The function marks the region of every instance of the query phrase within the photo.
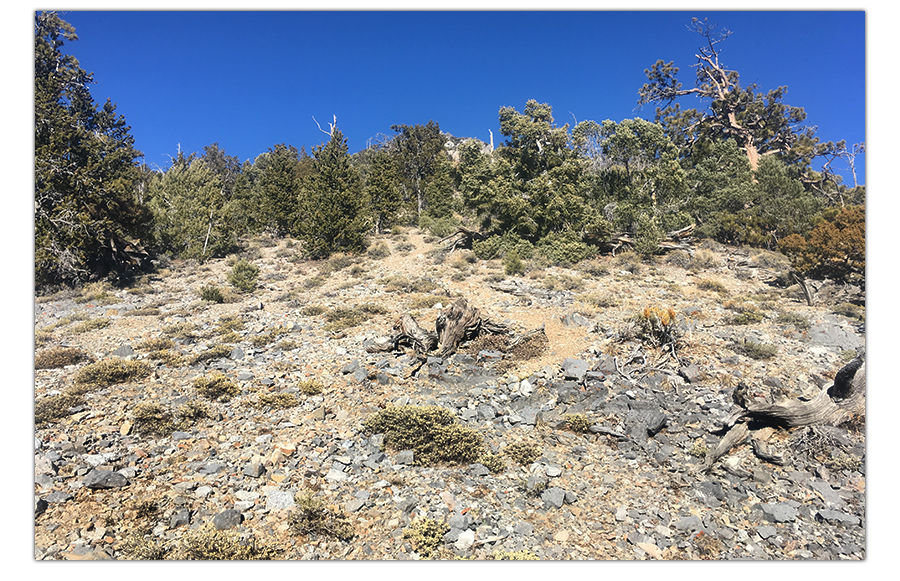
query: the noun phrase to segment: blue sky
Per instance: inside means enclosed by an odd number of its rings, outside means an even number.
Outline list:
[[[498,109],[510,105],[521,111],[529,98],[550,104],[559,125],[589,119],[654,118],[652,106],[635,112],[639,89],[646,79],[643,71],[659,59],[676,61],[683,84],[693,84],[695,54],[704,39],[686,29],[692,17],[707,18],[734,33],[720,46],[722,62],[740,73],[743,85],[755,81],[763,91],[787,85],[786,103],[804,108],[822,141],[846,139],[849,144],[865,141],[865,13],[861,10],[837,12],[715,12],[699,9],[673,12],[572,11],[482,12],[151,11],[69,11],[62,17],[75,26],[79,39],[65,46],[95,78],[92,94],[98,103],[110,98],[131,126],[137,147],[151,166],[166,167],[179,148],[189,154],[217,141],[227,153],[245,162],[281,142],[310,150],[325,139],[313,119],[326,128],[334,115],[353,152],[381,134],[391,134],[391,125],[438,122],[444,132],[488,141],[490,129],[499,145]],[[858,182],[865,183],[865,155],[857,160]]]

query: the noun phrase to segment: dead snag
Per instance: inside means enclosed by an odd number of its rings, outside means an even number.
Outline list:
[[[468,304],[465,298],[461,298],[448,308],[443,310],[437,319],[435,324],[438,337],[439,356],[444,357],[455,353],[460,343],[473,339],[482,333],[495,334],[507,333],[508,329],[503,325],[491,322],[481,318],[478,309]]]
[[[419,353],[426,353],[431,351],[438,345],[438,338],[436,334],[425,330],[421,328],[412,316],[407,313],[403,315],[399,321],[395,324],[394,329],[398,333],[395,337],[395,342],[397,346],[411,348]]]
[[[440,244],[452,238],[459,237],[452,241],[447,247],[448,254],[455,250],[462,249],[471,249],[473,241],[484,241],[491,235],[474,231],[462,227],[458,227],[457,231],[439,241]]]
[[[837,426],[848,421],[865,410],[865,354],[861,353],[837,373],[834,384],[821,390],[811,401],[789,400],[773,404],[749,400],[744,394],[741,386],[735,391],[734,400],[742,409],[732,414],[726,425],[727,432],[714,451],[709,454],[699,471],[708,472],[715,462],[735,446],[744,442],[752,430],[774,426],[788,429],[811,426]],[[769,452],[756,441],[754,447],[758,455],[764,459]]]

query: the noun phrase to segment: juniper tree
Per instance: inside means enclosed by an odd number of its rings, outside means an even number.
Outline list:
[[[106,248],[114,240],[144,238],[151,215],[135,198],[135,185],[141,177],[136,160],[142,156],[134,147],[134,140],[123,116],[116,114],[116,107],[108,100],[101,106],[95,105],[89,89],[94,77],[82,69],[75,57],[62,52],[64,42],[78,40],[74,28],[53,11],[35,14],[35,281],[37,286],[59,283],[75,284],[103,275],[117,264],[111,264]]]

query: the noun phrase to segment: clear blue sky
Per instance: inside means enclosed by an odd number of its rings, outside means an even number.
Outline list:
[[[227,153],[245,162],[281,142],[310,150],[325,139],[312,117],[325,128],[335,114],[353,153],[381,134],[391,134],[391,125],[435,122],[452,135],[489,140],[489,128],[499,146],[498,109],[510,105],[521,111],[528,98],[551,104],[557,123],[654,116],[652,106],[635,112],[639,89],[646,80],[643,71],[659,59],[676,62],[684,85],[693,85],[695,54],[703,39],[685,27],[695,15],[734,32],[720,47],[722,62],[740,73],[743,85],[755,81],[764,91],[786,84],[786,103],[806,108],[808,125],[816,125],[822,141],[844,139],[850,144],[865,141],[865,12],[715,12],[699,9],[687,11],[499,12],[213,12],[68,11],[62,17],[75,26],[79,39],[65,46],[96,79],[91,93],[99,103],[110,97],[129,124],[147,164],[166,167],[179,148],[189,154],[217,141]],[[865,156],[857,160],[858,180],[865,184]],[[847,171],[844,183],[853,184]]]

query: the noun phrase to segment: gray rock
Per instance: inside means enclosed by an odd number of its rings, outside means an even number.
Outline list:
[[[242,473],[247,476],[254,478],[258,478],[264,474],[266,470],[264,466],[260,463],[251,463],[246,465],[243,469]]]
[[[827,509],[822,509],[817,512],[816,519],[820,521],[825,521],[831,524],[838,524],[855,526],[859,524],[860,520],[856,517],[839,511]]]
[[[40,498],[39,496],[35,495],[34,500],[34,513],[36,517],[46,511],[48,504],[46,500]]]
[[[834,508],[842,508],[846,507],[846,503],[844,501],[832,487],[825,481],[814,478],[810,478],[807,482],[807,486],[817,492],[828,506]]]
[[[468,514],[462,515],[464,514],[455,513],[447,519],[447,524],[453,528],[459,529],[460,531],[468,529],[473,523],[472,517]]]
[[[343,366],[340,372],[345,375],[354,373],[361,368],[359,360],[355,359],[348,363]]]
[[[239,346],[235,346],[229,355],[229,358],[233,360],[240,360],[244,358],[245,354],[243,350]]]
[[[124,344],[111,353],[112,356],[119,357],[123,358],[133,356],[135,352],[131,346],[127,344]]]
[[[591,365],[586,361],[580,359],[566,358],[562,364],[562,370],[565,378],[575,380],[579,382],[583,381],[585,376]]]
[[[489,469],[482,464],[478,463],[470,464],[468,470],[470,475],[478,477],[490,475]]]
[[[295,504],[294,496],[293,492],[274,489],[266,490],[266,509],[271,510],[282,510],[294,508]]]
[[[89,489],[107,489],[124,487],[129,485],[127,478],[120,473],[107,470],[92,469],[85,477],[82,484]]]
[[[194,436],[190,433],[181,431],[174,431],[172,434],[173,441],[176,441],[190,439]]]
[[[541,493],[541,498],[544,503],[544,508],[561,508],[565,501],[565,491],[558,487],[550,487]]]
[[[71,500],[74,496],[68,493],[60,491],[54,491],[43,498],[48,503],[63,503]]]
[[[199,498],[205,498],[211,495],[213,491],[210,486],[201,486],[196,488],[194,492],[195,496]]]
[[[186,509],[182,509],[173,513],[170,519],[170,528],[176,528],[179,526],[186,525],[190,524],[190,511]]]
[[[697,365],[693,364],[679,368],[679,374],[689,383],[693,383],[697,382],[700,378],[700,371]]]
[[[227,530],[239,525],[242,521],[243,518],[239,510],[229,509],[217,514],[213,519],[213,524],[217,530]]]
[[[760,505],[765,519],[771,522],[791,522],[797,519],[798,513],[797,509],[787,503],[767,503]]]
[[[533,534],[534,528],[532,524],[526,521],[521,521],[514,526],[513,532],[518,535],[529,536]]]
[[[777,534],[777,530],[775,527],[768,525],[764,525],[760,526],[755,529],[762,539],[767,539]]]
[[[416,498],[410,497],[399,499],[396,504],[397,509],[404,513],[410,512],[414,508],[419,504]]]
[[[348,501],[345,505],[345,511],[349,513],[353,513],[361,509],[366,504],[366,500],[361,498],[356,498]]]
[[[538,421],[542,419],[543,415],[540,408],[532,406],[527,406],[521,411],[519,415],[523,418],[522,423],[533,426]]]
[[[412,465],[414,461],[414,450],[404,450],[397,453],[394,458],[394,463],[397,464],[408,465]]]
[[[700,518],[692,515],[693,516],[682,517],[674,523],[677,530],[687,530],[691,531],[700,530],[704,527]]]
[[[471,530],[466,530],[461,533],[458,538],[454,544],[454,546],[457,550],[464,551],[468,550],[474,545],[475,537],[475,531]]]

